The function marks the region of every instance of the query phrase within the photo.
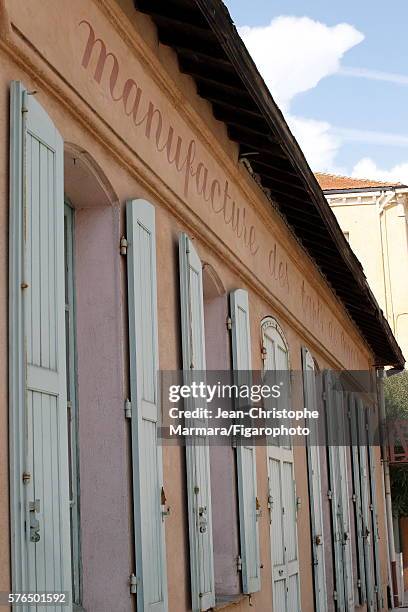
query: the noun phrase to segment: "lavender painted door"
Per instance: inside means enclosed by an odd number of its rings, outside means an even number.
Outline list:
[[[12,82],[11,89],[10,279],[10,364],[11,490],[13,543],[12,550],[13,590],[36,592],[40,591],[71,592],[71,573],[66,385],[64,301],[64,240],[63,141],[50,119],[33,95],[29,94],[19,82]],[[44,610],[60,609],[48,605]]]

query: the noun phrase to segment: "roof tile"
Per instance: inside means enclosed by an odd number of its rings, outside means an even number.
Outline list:
[[[316,178],[320,186],[324,190],[333,190],[356,189],[378,187],[393,187],[400,186],[402,183],[394,182],[396,183],[378,181],[367,179],[362,179],[336,175],[327,173],[315,173]]]

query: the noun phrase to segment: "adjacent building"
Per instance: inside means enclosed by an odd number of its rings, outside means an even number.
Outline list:
[[[181,0],[59,0],[0,0],[0,503],[0,592],[67,592],[69,610],[92,612],[130,611],[185,612],[224,609],[284,612],[387,610],[391,592],[381,456],[366,426],[378,417],[377,384],[384,366],[403,367],[404,357],[355,257],[302,153],[258,73],[221,0]],[[162,404],[157,371],[183,371],[185,376],[206,369],[228,371],[293,371],[289,405],[320,410],[319,428],[335,430],[342,415],[353,420],[359,440],[336,446],[294,446],[287,442],[173,446],[161,440]],[[346,390],[335,381],[335,372],[368,371],[372,385],[370,398]],[[35,602],[21,609],[43,609]]]
[[[408,356],[408,288],[406,280],[408,269],[408,189],[405,185],[324,174],[316,174],[317,180],[322,188],[344,234],[349,242],[351,247],[361,262],[369,284],[392,329],[404,354]]]

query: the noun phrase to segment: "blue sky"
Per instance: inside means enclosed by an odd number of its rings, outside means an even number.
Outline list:
[[[273,0],[225,0],[230,12],[245,42],[314,170],[378,179],[408,181],[408,46],[407,42],[408,4],[407,0]]]

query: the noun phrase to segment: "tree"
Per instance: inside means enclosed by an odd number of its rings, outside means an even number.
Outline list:
[[[403,372],[390,376],[385,380],[384,389],[385,403],[387,419],[408,419],[408,371],[404,370]],[[393,514],[396,516],[408,516],[408,464],[398,466],[390,466],[391,493],[392,497]]]

